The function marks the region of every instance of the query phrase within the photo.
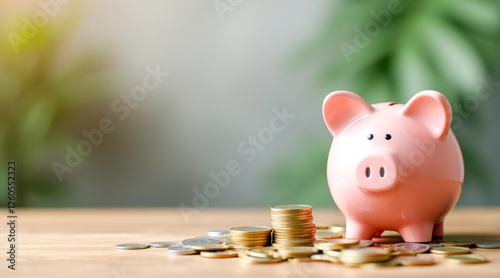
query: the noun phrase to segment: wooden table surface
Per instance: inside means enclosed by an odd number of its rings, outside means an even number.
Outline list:
[[[227,229],[234,226],[255,225],[270,225],[269,210],[261,209],[207,209],[189,217],[184,217],[177,208],[165,209],[153,209],[18,209],[16,240],[17,246],[15,272],[7,268],[7,227],[4,223],[0,228],[0,277],[112,277],[116,278],[137,277],[331,277],[500,277],[500,249],[472,249],[472,253],[486,256],[489,262],[475,265],[452,265],[444,263],[441,255],[425,254],[436,258],[437,264],[430,266],[371,269],[352,268],[324,262],[296,263],[287,262],[265,265],[252,265],[240,263],[237,258],[221,259],[213,259],[203,258],[197,255],[183,256],[168,255],[164,248],[152,248],[141,250],[117,250],[114,245],[122,243],[147,243],[157,241],[177,241],[206,234],[209,229]],[[447,217],[445,223],[445,240],[471,239],[478,241],[500,241],[500,208],[456,208]],[[314,223],[344,223],[344,218],[338,210],[313,210]],[[7,213],[2,216],[7,220]]]

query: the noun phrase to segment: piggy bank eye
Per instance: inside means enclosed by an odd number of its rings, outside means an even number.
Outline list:
[[[386,140],[389,140],[393,137],[389,134],[386,134],[385,137]]]
[[[368,140],[372,140],[374,137],[374,135],[373,134],[369,134],[367,137]]]

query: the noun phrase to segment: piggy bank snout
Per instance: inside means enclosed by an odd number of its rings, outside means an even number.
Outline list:
[[[372,191],[383,191],[392,188],[396,182],[398,175],[396,162],[394,158],[391,154],[382,154],[373,154],[362,159],[359,162],[354,169],[354,175],[357,186],[365,190]]]

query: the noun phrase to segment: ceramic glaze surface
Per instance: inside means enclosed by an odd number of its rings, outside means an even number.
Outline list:
[[[464,170],[462,154],[455,136],[450,129],[452,114],[450,104],[444,95],[435,91],[423,91],[415,95],[406,105],[393,103],[382,103],[370,105],[359,96],[351,92],[337,90],[326,97],[323,106],[323,115],[327,126],[334,138],[331,147],[328,159],[327,172],[328,182],[333,199],[346,218],[346,238],[370,239],[384,230],[394,230],[399,232],[406,242],[431,242],[432,236],[443,237],[443,218],[455,205],[460,195],[464,176]]]

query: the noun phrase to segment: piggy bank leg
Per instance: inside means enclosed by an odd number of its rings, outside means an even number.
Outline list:
[[[440,220],[434,225],[433,232],[432,236],[436,238],[442,238],[444,236],[444,232],[443,225],[444,220]]]
[[[402,228],[399,232],[403,238],[405,242],[429,242],[432,240],[432,236],[434,224],[417,224],[413,225],[408,225]]]
[[[346,231],[345,238],[349,238],[364,239],[368,240],[372,239],[375,234],[376,234],[378,230],[370,226],[365,225],[354,221],[348,220],[346,222]]]

